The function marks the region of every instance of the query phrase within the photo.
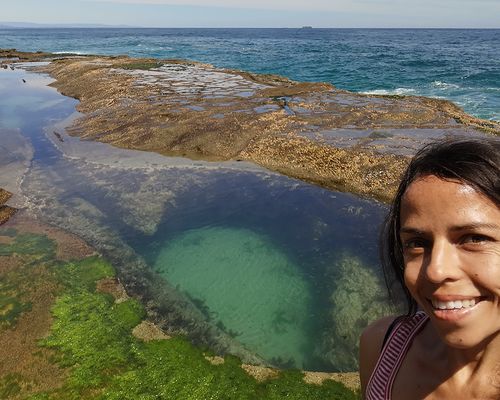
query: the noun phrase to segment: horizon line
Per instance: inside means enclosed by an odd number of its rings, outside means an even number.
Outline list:
[[[0,29],[8,28],[19,29],[257,29],[302,29],[306,30],[335,29],[381,29],[391,29],[426,30],[500,30],[500,27],[412,27],[372,27],[366,26],[354,27],[318,27],[306,25],[302,26],[296,26],[274,27],[270,26],[264,27],[242,26],[221,26],[217,27],[209,26],[185,26],[181,27],[169,26],[143,26],[121,25],[112,25],[85,23],[43,23],[21,22],[16,22],[0,21]],[[20,26],[25,24],[34,26]]]

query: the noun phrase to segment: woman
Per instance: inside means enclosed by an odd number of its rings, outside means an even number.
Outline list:
[[[409,308],[407,316],[397,318],[389,317],[374,322],[363,332],[360,342],[360,372],[363,393],[366,399],[483,399],[500,399],[500,139],[493,138],[445,141],[427,146],[415,156],[404,175],[385,225],[382,251],[385,270],[401,284],[405,292]]]

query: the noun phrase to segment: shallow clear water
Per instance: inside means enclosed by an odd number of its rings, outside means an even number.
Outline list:
[[[127,54],[132,56],[189,59],[213,64],[217,66],[263,73],[279,74],[296,80],[329,82],[342,89],[381,94],[421,95],[449,99],[464,108],[467,112],[482,118],[500,120],[500,30],[428,29],[16,29],[0,30],[0,48],[15,48],[27,51],[64,51],[97,54]]]
[[[77,101],[65,98],[46,86],[49,79],[18,69],[14,71],[0,70],[0,177],[14,176],[11,167],[27,169],[19,182],[27,210],[46,221],[78,234],[110,258],[132,291],[148,293],[151,302],[164,297],[176,298],[170,287],[187,300],[186,307],[194,307],[201,316],[198,322],[186,315],[179,329],[188,332],[203,322],[215,328],[215,342],[225,335],[271,364],[318,370],[348,370],[356,368],[356,344],[360,330],[371,320],[388,311],[387,300],[377,267],[376,245],[378,228],[385,210],[383,206],[345,193],[337,193],[272,173],[244,163],[212,163],[163,157],[155,154],[117,149],[102,143],[85,142],[66,136],[61,127],[42,128],[71,114]],[[167,318],[171,310],[159,307]],[[156,293],[150,287],[161,288]]]
[[[311,302],[312,292],[308,281],[301,273],[299,266],[294,263],[286,253],[272,243],[268,237],[248,229],[225,227],[203,227],[177,235],[163,243],[154,264],[157,271],[174,285],[187,293],[206,311],[208,317],[251,349],[270,360],[293,359],[295,364],[300,365],[304,364],[308,351],[313,350],[308,327],[313,322],[309,316],[313,308]]]

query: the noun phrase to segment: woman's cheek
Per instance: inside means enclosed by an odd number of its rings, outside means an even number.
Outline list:
[[[410,292],[414,295],[416,291],[417,281],[418,283],[418,277],[420,272],[420,268],[414,263],[408,262],[405,263],[404,275],[405,283]]]

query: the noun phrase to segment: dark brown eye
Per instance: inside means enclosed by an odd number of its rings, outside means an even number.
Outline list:
[[[410,239],[403,241],[403,247],[406,249],[419,249],[424,248],[428,245],[427,241],[421,238],[412,238],[414,239]]]
[[[463,238],[462,243],[467,244],[480,244],[485,242],[490,241],[490,238],[484,235],[474,234],[472,235],[468,235]]]

